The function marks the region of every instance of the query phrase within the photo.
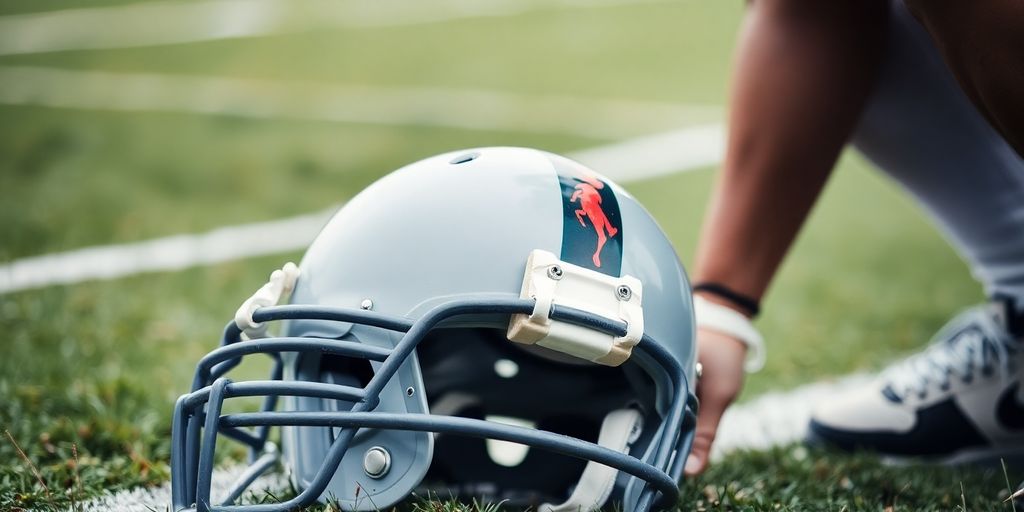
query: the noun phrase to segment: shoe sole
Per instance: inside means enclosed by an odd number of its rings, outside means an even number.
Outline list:
[[[904,466],[920,464],[929,464],[951,466],[971,465],[999,467],[1003,462],[1007,464],[1024,465],[1024,446],[1013,447],[965,449],[948,455],[932,457],[926,456],[906,456],[886,454],[865,449],[858,453],[874,453],[883,464],[893,466]],[[841,450],[847,453],[855,453],[843,449],[826,439],[813,433],[813,431],[807,434],[803,440],[808,446],[819,447],[827,447]]]

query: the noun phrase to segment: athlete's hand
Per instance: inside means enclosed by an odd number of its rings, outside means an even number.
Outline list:
[[[700,328],[697,333],[697,352],[703,371],[696,390],[699,401],[699,410],[695,437],[691,452],[685,466],[685,475],[692,476],[699,474],[706,468],[711,447],[722,415],[727,407],[731,404],[742,388],[744,376],[744,362],[746,354],[746,346],[740,341],[727,335]]]

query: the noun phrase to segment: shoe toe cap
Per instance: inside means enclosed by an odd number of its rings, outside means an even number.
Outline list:
[[[904,404],[894,402],[885,397],[877,386],[868,386],[825,400],[817,405],[811,416],[812,430],[816,424],[819,430],[831,430],[857,432],[903,432],[913,429],[916,419],[914,412]]]

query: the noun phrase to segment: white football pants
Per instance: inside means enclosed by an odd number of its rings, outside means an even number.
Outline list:
[[[907,11],[901,0],[895,0],[888,29],[889,39],[880,75],[853,138],[854,145],[874,163],[911,193],[925,208],[970,267],[990,297],[1007,297],[1015,299],[1018,308],[1024,308],[1024,162],[974,107],[958,85],[926,31]]]

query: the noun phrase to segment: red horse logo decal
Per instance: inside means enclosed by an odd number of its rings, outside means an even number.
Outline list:
[[[607,217],[601,205],[602,200],[599,190],[604,188],[605,184],[593,176],[585,176],[579,179],[584,181],[576,185],[570,199],[571,204],[579,201],[580,208],[575,210],[576,216],[582,226],[587,227],[584,217],[589,218],[598,238],[596,249],[592,257],[594,265],[599,268],[601,267],[600,254],[609,237],[615,237],[619,230],[613,226]]]

